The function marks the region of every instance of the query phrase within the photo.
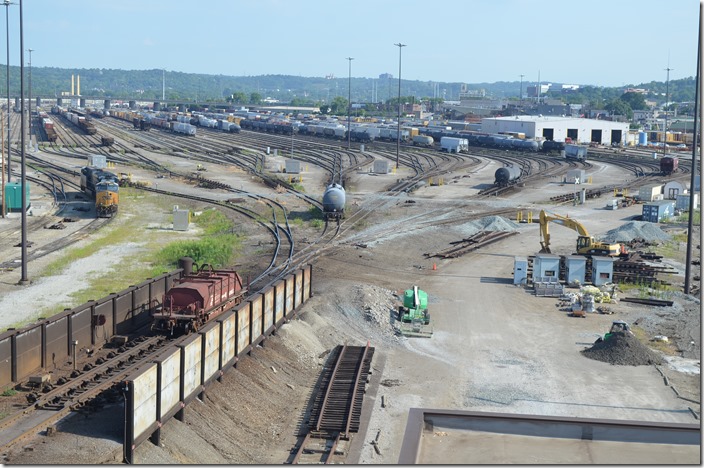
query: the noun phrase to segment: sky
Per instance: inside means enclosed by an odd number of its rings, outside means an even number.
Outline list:
[[[543,82],[616,86],[666,80],[668,67],[670,80],[695,76],[700,0],[348,0],[111,0],[22,0],[24,59],[28,65],[30,47],[32,66],[43,67],[143,70],[147,69],[234,76],[276,74],[312,77],[331,75],[340,78],[351,76],[373,78],[387,72],[398,78],[400,51],[402,78],[410,80],[473,83],[506,81]],[[10,65],[20,65],[19,0],[9,7]],[[6,64],[6,54],[1,53],[0,63]],[[6,43],[4,34],[0,34],[0,44]]]

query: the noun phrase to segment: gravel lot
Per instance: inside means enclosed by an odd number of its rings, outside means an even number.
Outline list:
[[[546,179],[541,189],[487,202],[470,201],[465,196],[493,177],[494,168],[489,165],[475,173],[447,175],[447,186],[421,188],[415,193],[387,200],[389,208],[376,214],[355,230],[334,251],[314,262],[314,294],[299,316],[207,391],[205,401],[189,405],[184,423],[172,419],[163,427],[161,444],[142,443],[135,452],[138,464],[278,464],[287,461],[327,352],[338,344],[370,344],[376,347],[372,383],[364,402],[372,409],[365,433],[358,434],[349,449],[348,463],[396,464],[409,408],[418,407],[650,421],[696,423],[700,408],[700,300],[673,292],[674,307],[661,308],[622,303],[610,305],[613,315],[589,314],[586,319],[571,318],[557,307],[557,299],[533,296],[529,291],[511,284],[514,255],[532,255],[540,248],[537,225],[516,224],[519,234],[454,260],[428,259],[423,253],[439,251],[468,235],[468,221],[440,225],[451,216],[487,212],[496,207],[532,208],[536,214],[551,195],[573,190]],[[42,464],[121,463],[121,406],[117,403],[96,414],[68,417],[54,437],[41,436],[2,455],[5,463]],[[643,329],[648,345],[656,335],[668,336],[672,345],[657,352],[665,361],[661,366],[621,366],[586,358],[582,354],[617,318]],[[393,312],[398,302],[397,294],[415,284],[429,293],[433,338],[403,338],[395,334]],[[550,207],[552,211],[581,220],[595,237],[623,224],[640,211],[639,205],[616,211],[602,209],[606,201],[598,199],[581,206]],[[355,192],[348,204],[380,198],[374,192],[391,178],[359,174],[353,181]],[[26,301],[41,300],[40,282],[22,289],[13,286],[10,273],[0,277],[2,293],[23,294]],[[571,253],[576,233],[557,227],[551,230],[554,252]],[[596,165],[600,185],[622,176],[617,169]],[[101,253],[102,258],[120,259],[130,242]],[[235,187],[248,181],[242,174],[219,174]],[[311,180],[306,192],[320,195],[323,187]],[[380,430],[379,455],[369,443]],[[299,233],[312,239],[316,232],[301,226]],[[682,259],[670,259],[671,263],[683,271]],[[248,241],[248,249],[257,249],[256,243]]]

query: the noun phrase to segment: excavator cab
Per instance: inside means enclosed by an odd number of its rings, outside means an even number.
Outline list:
[[[608,333],[604,334],[603,340],[600,336],[596,341],[597,342],[605,341],[609,339],[614,335],[619,335],[623,336],[628,335],[633,335],[633,334],[628,323],[620,320],[612,321],[612,325]]]

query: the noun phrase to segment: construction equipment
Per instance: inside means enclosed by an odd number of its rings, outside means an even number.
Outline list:
[[[571,218],[555,214],[547,214],[545,210],[541,210],[539,218],[540,227],[541,245],[541,253],[551,253],[550,246],[550,236],[548,228],[549,222],[553,222],[564,226],[574,230],[579,234],[577,241],[577,254],[584,255],[619,256],[627,253],[624,244],[610,244],[597,241],[589,235],[585,227],[579,222]]]
[[[404,292],[403,304],[398,307],[398,314],[397,318],[400,323],[399,329],[401,334],[405,336],[428,337],[432,336],[433,331],[426,328],[430,323],[430,317],[427,306],[428,302],[428,296],[426,292],[419,289],[415,284],[412,289],[409,289]]]
[[[615,335],[625,336],[626,335],[633,335],[633,334],[628,323],[624,321],[620,320],[616,320],[612,322],[612,325],[608,333],[605,334],[603,338],[599,337],[596,341],[596,343],[603,341],[607,341]]]

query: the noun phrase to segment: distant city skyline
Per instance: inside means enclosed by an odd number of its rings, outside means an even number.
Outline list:
[[[47,0],[23,0],[24,48],[32,48],[33,67],[142,70],[155,69],[177,72],[232,76],[282,75],[347,77],[349,57],[355,57],[351,65],[352,77],[375,78],[386,73],[398,78],[398,41],[406,45],[402,51],[402,79],[476,84],[519,81],[522,74],[524,83],[549,82],[614,87],[666,80],[666,68],[670,68],[670,80],[695,76],[699,0],[635,0],[572,2],[561,0],[439,0],[431,3],[418,0],[360,0],[347,4],[318,0],[287,1],[283,0],[207,0],[197,4],[180,0],[122,0],[118,3],[101,0],[73,0],[67,3]],[[19,5],[9,6],[10,34],[10,65],[19,66]]]

